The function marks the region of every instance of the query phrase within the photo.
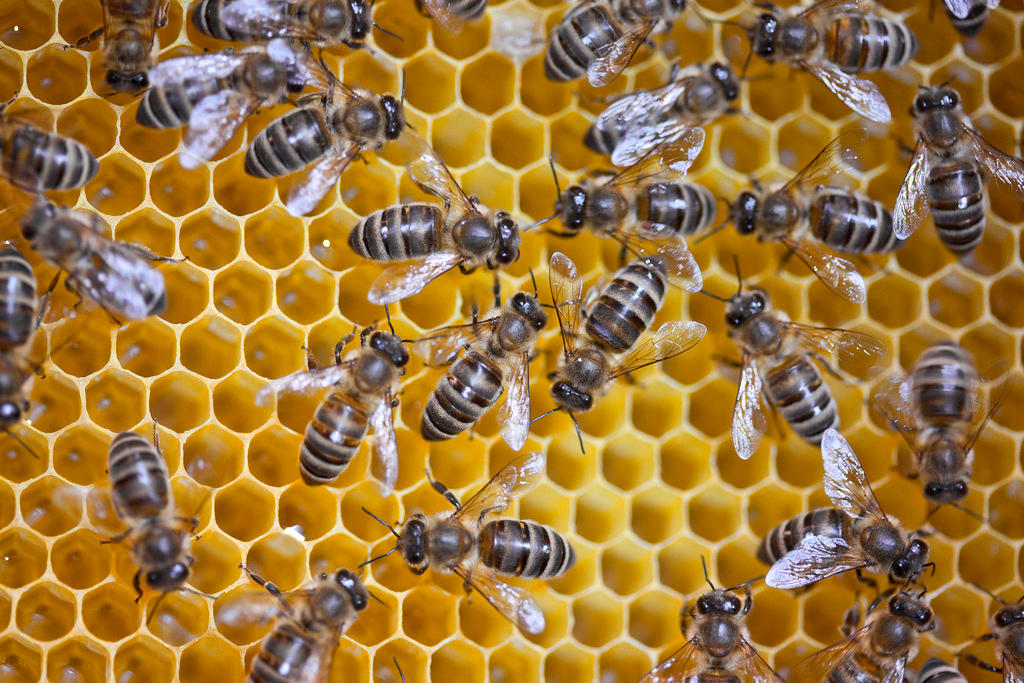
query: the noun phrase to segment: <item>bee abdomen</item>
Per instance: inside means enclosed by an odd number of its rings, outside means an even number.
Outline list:
[[[552,578],[567,572],[575,563],[575,553],[569,542],[552,528],[535,522],[506,519],[489,522],[479,534],[479,550],[482,563],[501,575],[528,578]]]
[[[193,9],[191,17],[193,25],[202,33],[216,39],[228,41],[245,40],[245,37],[239,36],[225,25],[221,16],[221,9],[228,0],[200,0]]]
[[[98,162],[89,149],[82,143],[62,136],[49,134],[30,125],[19,125],[9,138],[0,142],[2,149],[1,163],[6,174],[14,184],[24,189],[35,191],[44,190],[67,190],[82,186],[94,177],[98,170]]]
[[[848,522],[845,514],[834,508],[817,508],[781,524],[767,534],[758,548],[758,559],[767,564],[772,565],[794,548],[807,536],[825,536],[835,538],[843,538],[847,535]]]
[[[30,264],[14,246],[8,246],[0,250],[0,349],[8,350],[25,344],[35,330],[38,301],[36,294],[36,280]]]
[[[170,505],[170,486],[167,465],[154,446],[137,434],[123,431],[112,439],[108,460],[108,468],[112,494],[116,509],[129,517],[140,519],[156,517]]]
[[[691,183],[680,182],[676,183],[657,183],[646,186],[637,196],[637,218],[641,221],[647,221],[667,226],[679,236],[690,236],[710,228],[716,217],[716,201],[714,195],[702,186]]]
[[[247,151],[244,168],[247,173],[256,177],[276,177],[285,175],[303,168],[324,155],[331,148],[331,141],[320,113],[309,108],[295,110],[275,120],[259,133]]]
[[[898,67],[907,63],[917,54],[919,43],[914,33],[902,24],[875,16],[867,15],[847,15],[836,18],[830,25],[825,35],[826,53],[830,61],[847,73],[867,72]]]
[[[605,286],[592,308],[587,312],[586,331],[590,337],[616,352],[623,352],[631,348],[650,324],[663,303],[667,284],[665,273],[643,260],[636,260],[618,271],[612,281]]]
[[[246,683],[294,683],[300,680],[299,675],[309,659],[315,655],[314,649],[308,641],[308,636],[301,632],[292,622],[282,621],[264,639],[259,652],[252,661],[251,670]]]
[[[947,248],[956,253],[966,253],[972,251],[981,241],[985,229],[984,197],[982,180],[975,164],[971,160],[947,165],[933,167],[927,182],[928,200],[938,235]]]
[[[830,188],[823,188],[815,194],[810,208],[809,221],[813,235],[824,244],[837,251],[853,254],[866,253],[882,253],[894,250],[903,245],[904,241],[897,238],[893,229],[891,215],[881,202],[868,199],[856,193]]]
[[[919,683],[966,683],[966,679],[955,667],[940,659],[936,658],[929,658],[921,668],[919,672],[918,679]]]
[[[916,361],[912,374],[912,391],[922,418],[933,423],[946,424],[957,422],[971,422],[975,408],[971,385],[979,379],[971,355],[957,344],[950,342],[941,342],[926,349]]]
[[[545,57],[545,74],[552,80],[563,82],[573,80],[585,75],[591,62],[596,59],[598,50],[619,40],[624,35],[619,19],[615,15],[611,2],[604,0],[591,4],[586,4],[570,11],[552,33]]]
[[[596,120],[588,129],[584,136],[583,143],[590,149],[596,153],[608,156],[612,154],[623,134],[623,130],[618,126],[614,125],[607,126],[601,125]]]
[[[305,482],[310,485],[326,484],[331,482],[341,474],[357,451],[368,427],[367,412],[347,395],[340,391],[332,391],[318,407],[306,429],[300,452],[300,472]]]
[[[450,10],[455,16],[467,21],[472,21],[482,16],[486,9],[487,5],[487,0],[449,0],[450,6]]]
[[[803,356],[792,356],[770,371],[764,382],[765,390],[773,405],[797,434],[809,443],[816,445],[820,443],[824,431],[839,424],[837,407],[829,389],[817,368]]]
[[[421,433],[426,440],[435,441],[453,438],[473,425],[496,403],[503,391],[503,372],[488,359],[474,350],[459,359],[439,382],[429,398],[421,420]]]
[[[965,36],[972,37],[978,34],[987,20],[989,13],[989,9],[986,3],[981,0],[974,0],[967,16],[963,18],[958,18],[950,12],[948,6],[944,3],[943,5],[950,20],[955,29]]]
[[[355,225],[349,236],[349,245],[359,255],[378,261],[396,261],[426,256],[432,253],[440,246],[443,217],[439,207],[425,203],[397,204],[371,214]]]
[[[869,681],[881,681],[885,676],[885,671],[874,661],[868,657],[860,650],[853,650],[844,658],[834,665],[827,675],[826,683],[865,683]]]

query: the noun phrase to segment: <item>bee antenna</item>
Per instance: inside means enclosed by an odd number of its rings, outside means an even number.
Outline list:
[[[732,257],[734,266],[734,270],[738,281],[738,286],[737,295],[742,294],[742,279],[739,262],[738,255],[733,253]]]
[[[403,66],[402,73],[401,85],[400,96],[400,102],[404,108],[404,103],[406,91],[406,71]]]
[[[403,683],[407,683],[403,673],[401,668],[398,663],[397,657],[393,657],[393,662],[402,682]]]
[[[168,594],[168,592],[163,592],[155,601],[148,617],[147,616],[146,624],[148,628],[153,619],[156,615],[159,605]]]
[[[536,417],[531,419],[530,423],[531,425],[536,422],[551,414],[556,412],[562,410],[561,406],[552,409]],[[544,306],[554,307],[546,304]]]
[[[746,588],[761,580],[765,578],[766,575],[763,574],[756,577],[750,579],[736,586],[726,589],[728,592],[732,592],[737,591],[741,589]]]
[[[180,592],[186,593],[190,593],[212,600],[216,600],[217,596],[202,592],[190,587],[184,586],[179,589]]]
[[[957,503],[951,503],[952,507],[960,510],[973,517],[983,523],[987,521],[984,516],[979,513],[972,510],[961,504]]]
[[[386,317],[387,322],[392,335],[397,336],[391,320],[388,306],[385,302],[384,306]]]
[[[549,165],[551,170],[555,185],[558,196],[561,196],[562,193],[557,175],[554,164],[552,155],[549,154]]]
[[[5,428],[3,431],[18,443],[36,459],[39,460],[40,456],[24,441],[18,436],[9,428]]]
[[[723,229],[731,222],[733,216],[730,216],[720,224],[714,228],[702,235],[694,241],[697,245]],[[725,199],[716,198],[720,201],[725,202]]]
[[[400,41],[405,40],[399,35],[386,29],[385,29],[375,22],[371,22],[373,27],[379,31],[391,36],[399,40]]]
[[[540,220],[521,229],[519,233],[524,233],[540,226],[556,218],[556,214],[552,214],[552,215]]]
[[[386,608],[390,610],[390,606],[372,592],[367,589],[368,595],[375,600],[380,604]]]
[[[1001,598],[986,588],[975,582],[968,582],[973,586],[989,596],[1001,604],[1006,605],[1006,601]]]
[[[379,517],[364,507],[360,507],[363,511],[378,522],[389,530],[396,538],[400,538],[400,536],[393,527],[393,526],[384,521]],[[369,560],[363,564],[369,563],[371,561]]]
[[[702,566],[703,574],[706,581],[710,587],[712,591],[716,590],[714,585],[709,577],[706,560],[703,554],[700,557]]]
[[[709,297],[721,302],[728,303],[729,301],[728,299],[718,296],[702,288],[703,289],[697,290],[701,293]]]
[[[581,450],[581,454],[585,454],[585,449],[580,427],[578,422],[572,412],[567,411],[568,414],[574,425],[577,434],[578,440]]]
[[[376,561],[387,557],[399,549],[397,545],[387,552],[383,554],[368,559],[356,567],[359,569]]]
[[[534,297],[539,299],[539,293],[535,277],[534,272],[530,267],[529,272],[532,284],[534,291]]]

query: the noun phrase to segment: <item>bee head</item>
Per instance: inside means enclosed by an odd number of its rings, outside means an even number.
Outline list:
[[[924,601],[905,592],[895,594],[889,599],[888,606],[891,614],[904,617],[914,623],[918,630],[930,630],[933,626],[933,613],[930,607]]]
[[[511,307],[529,321],[532,327],[536,330],[542,329],[547,324],[547,315],[537,298],[522,292],[518,292],[512,296]]]
[[[732,615],[738,615],[742,608],[742,602],[737,596],[729,592],[722,590],[714,590],[703,594],[696,602],[696,609],[701,614],[722,613]]]
[[[927,545],[922,539],[914,539],[904,552],[892,562],[889,568],[889,573],[898,580],[909,581],[920,575],[928,558],[929,550]]]
[[[111,70],[106,73],[105,81],[115,92],[122,92],[135,93],[144,89],[149,86],[148,74],[144,72],[130,73],[124,73],[119,71]]]
[[[495,224],[498,235],[498,245],[494,255],[494,260],[497,264],[489,267],[497,267],[497,265],[508,265],[518,260],[520,253],[521,237],[518,227],[513,219],[505,211],[500,211],[495,216]]]
[[[336,573],[334,578],[335,582],[345,590],[351,602],[352,607],[358,612],[364,609],[368,606],[369,593],[358,576],[349,570],[345,569],[341,569]],[[337,612],[344,614],[340,608]]]
[[[745,292],[741,291],[731,297],[726,305],[725,316],[726,323],[732,328],[738,328],[751,319],[764,312],[770,304],[770,298],[765,290],[754,287]]]
[[[22,405],[20,401],[14,400],[0,400],[0,428],[6,428],[21,422],[22,418]]]
[[[957,109],[960,105],[960,96],[953,88],[946,86],[936,86],[934,87],[923,87],[921,92],[915,97],[912,112],[915,116],[935,110],[942,110],[951,111]]]
[[[588,196],[584,188],[579,185],[571,185],[557,200],[555,206],[555,213],[560,219],[566,229],[571,232],[580,232],[584,226],[584,217]]]
[[[573,387],[564,380],[560,380],[552,385],[551,394],[555,403],[559,406],[572,413],[585,412],[590,410],[593,404],[593,398],[590,394]]]
[[[351,20],[350,35],[351,39],[356,41],[364,39],[370,32],[373,25],[372,19],[371,8],[372,3],[367,0],[348,0],[348,10],[351,15]]]
[[[376,350],[382,353],[397,367],[403,367],[408,363],[410,356],[401,339],[395,335],[390,333],[380,331],[376,331],[368,338],[367,345]]]
[[[402,528],[398,543],[398,549],[401,556],[415,573],[422,574],[429,568],[429,559],[426,553],[426,526],[424,516],[420,513],[414,513]]]
[[[759,15],[755,25],[750,31],[751,47],[752,51],[760,57],[769,60],[773,58],[777,49],[776,44],[780,23],[778,18],[774,13],[766,12]]]
[[[389,140],[393,140],[398,138],[402,132],[405,126],[404,111],[401,103],[393,97],[389,95],[381,98],[381,105],[385,113],[385,137]]]
[[[148,586],[155,590],[166,592],[175,590],[181,587],[187,580],[190,573],[190,567],[188,563],[184,562],[173,562],[173,563],[145,572],[145,579]]]
[[[993,622],[996,627],[1001,628],[1005,628],[1019,622],[1024,622],[1024,602],[1019,602],[1004,606],[997,611],[993,617]]]
[[[745,191],[740,193],[730,210],[730,218],[734,225],[738,233],[743,235],[752,233],[755,229],[756,224],[755,219],[759,203],[756,195],[748,191]]]
[[[962,500],[969,493],[966,478],[969,473],[967,466],[967,454],[959,443],[949,438],[941,437],[926,445],[920,455],[923,472],[932,474],[926,480],[923,492],[929,501],[937,504],[956,503]]]
[[[710,65],[709,72],[714,81],[719,85],[726,100],[731,101],[735,100],[738,96],[739,92],[739,80],[728,64],[720,63],[717,62]]]
[[[667,5],[667,18],[674,18],[680,15],[686,9],[686,0],[668,0]]]
[[[968,487],[966,482],[962,480],[958,480],[950,483],[945,483],[938,481],[931,481],[926,483],[924,487],[924,495],[930,501],[937,504],[942,504],[958,502],[964,499],[968,492]]]

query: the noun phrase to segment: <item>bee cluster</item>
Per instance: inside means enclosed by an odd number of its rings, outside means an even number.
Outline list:
[[[647,681],[956,681],[986,670],[1013,682],[1024,679],[1024,598],[1008,603],[980,584],[970,587],[1000,603],[979,639],[995,641],[988,657],[964,647],[952,661],[919,656],[945,617],[928,596],[951,571],[933,559],[931,515],[940,509],[991,522],[968,504],[977,442],[1011,405],[1013,358],[977,358],[952,338],[934,340],[900,372],[885,370],[887,345],[864,331],[796,322],[760,287],[741,277],[739,258],[722,248],[730,223],[763,261],[799,261],[841,306],[870,305],[869,289],[888,275],[875,261],[895,255],[930,214],[938,241],[968,269],[985,235],[989,180],[1024,195],[1024,162],[995,148],[974,126],[955,86],[919,84],[909,115],[914,135],[902,184],[891,207],[868,192],[846,188],[837,177],[882,143],[893,114],[883,93],[864,73],[906,71],[926,42],[891,12],[866,0],[824,0],[808,7],[751,6],[737,22],[724,21],[683,0],[582,0],[554,23],[533,69],[518,76],[608,86],[647,48],[672,52],[651,39],[693,14],[688,30],[737,30],[748,48],[742,64],[721,53],[708,63],[674,63],[667,84],[612,96],[571,144],[607,158],[606,167],[562,188],[555,156],[548,158],[556,197],[548,213],[523,222],[512,205],[490,207],[461,185],[439,149],[406,112],[406,87],[431,88],[422,72],[387,95],[346,80],[332,63],[360,53],[384,62],[373,35],[404,39],[377,22],[368,0],[198,0],[184,9],[159,0],[101,0],[103,26],[61,50],[96,48],[106,96],[132,102],[133,124],[153,130],[182,129],[174,160],[178,173],[203,172],[249,127],[234,194],[261,180],[287,178],[277,187],[290,220],[305,221],[343,199],[374,195],[373,188],[348,183],[352,164],[397,158],[418,197],[376,206],[352,223],[319,219],[320,247],[347,243],[352,261],[384,264],[358,294],[374,316],[335,341],[330,365],[305,346],[306,370],[276,373],[246,400],[221,395],[234,414],[301,411],[302,439],[260,457],[295,467],[297,496],[319,496],[345,478],[361,483],[358,498],[342,500],[343,536],[357,526],[360,556],[310,562],[313,579],[282,591],[273,564],[250,549],[231,590],[203,583],[203,519],[216,486],[192,488],[193,509],[175,496],[168,456],[161,449],[159,425],[158,405],[106,439],[105,503],[90,497],[90,515],[120,519],[120,530],[95,545],[124,547],[129,558],[132,601],[148,610],[140,623],[180,649],[199,639],[162,602],[182,596],[211,611],[222,633],[262,632],[245,663],[248,681],[325,681],[332,671],[367,678],[367,666],[339,665],[339,641],[375,603],[392,607],[369,581],[396,571],[457,577],[469,601],[478,596],[528,638],[544,644],[554,610],[536,595],[538,582],[567,580],[582,555],[567,523],[546,524],[507,512],[515,501],[551,479],[549,453],[531,448],[531,439],[569,429],[575,454],[561,461],[586,462],[593,414],[625,413],[624,386],[643,393],[650,366],[685,363],[716,328],[728,336],[739,362],[721,358],[719,371],[737,379],[728,456],[744,461],[819,448],[826,506],[810,507],[765,532],[753,555],[765,565],[724,568],[747,578],[733,588],[715,588],[703,553],[688,553],[709,588],[681,612],[684,644],[657,664],[601,677]],[[49,406],[30,399],[33,381],[48,369],[35,351],[47,341],[50,358],[64,352],[51,331],[63,320],[98,319],[121,331],[181,305],[164,275],[187,260],[119,238],[98,212],[62,202],[97,177],[101,165],[85,143],[21,116],[12,102],[0,109],[0,159],[10,230],[0,257],[0,427],[15,445],[11,458],[56,459],[28,435]],[[739,115],[758,60],[810,73],[855,115],[848,124],[783,184],[767,185],[756,178],[730,200],[686,176],[725,119]],[[768,665],[746,623],[754,589],[798,591],[840,575],[855,592],[834,644]],[[870,386],[868,406],[881,425],[907,443],[928,515],[913,526],[885,512],[845,431],[836,386]],[[404,449],[474,436],[490,419],[502,436],[490,480],[464,501],[431,473],[410,472]],[[422,328],[391,317],[409,301],[430,312],[442,282],[482,279],[493,280],[490,313],[473,303],[466,321]],[[443,31],[458,35],[494,9],[479,0],[424,0],[415,4]],[[192,32],[232,46],[161,56],[157,33],[177,11]],[[981,0],[946,0],[948,19],[965,40],[976,40],[994,4]],[[609,245],[614,268],[590,288],[573,257],[588,245]],[[429,513],[404,500],[404,520],[390,523],[395,492],[418,486],[451,508]],[[729,295],[704,280],[702,256],[732,264],[738,287]],[[61,482],[39,503],[45,512],[93,487]],[[244,497],[216,495],[217,519],[245,517]],[[31,652],[3,659],[5,675],[32,680]],[[412,367],[424,372],[432,386],[423,400],[405,400]],[[374,677],[405,679],[400,647],[389,662],[376,661]],[[402,613],[403,630],[422,630],[433,617],[411,607]],[[531,378],[557,331],[561,346],[550,355],[546,382]],[[715,529],[714,514],[691,505],[689,525]],[[399,412],[421,422],[414,440],[395,425]],[[677,420],[670,407],[648,402],[649,419]],[[859,451],[881,442],[890,462],[896,441],[854,439]],[[523,254],[539,249],[545,268],[520,268]],[[509,293],[502,286],[517,269],[527,288]],[[685,295],[691,315],[675,315],[665,306]],[[51,680],[61,672],[55,648],[47,665]],[[192,453],[193,475],[202,480],[203,456]],[[85,678],[110,678],[109,662]],[[535,410],[541,383],[549,410]],[[74,331],[60,344],[87,345]],[[283,535],[304,540],[301,522]]]

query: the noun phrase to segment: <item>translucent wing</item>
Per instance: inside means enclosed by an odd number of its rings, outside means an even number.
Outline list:
[[[214,615],[216,624],[234,628],[243,628],[266,625],[274,621],[281,612],[282,608],[280,603],[275,597],[265,590],[234,593],[218,600],[214,604]]]
[[[613,165],[623,167],[635,163],[657,146],[677,140],[688,131],[693,129],[691,125],[677,119],[669,119],[646,125],[639,125],[629,128],[619,140],[610,157]],[[694,158],[699,154],[703,144],[703,136],[694,152]]]
[[[375,304],[393,303],[419,292],[431,281],[459,264],[463,260],[459,254],[450,252],[438,252],[414,262],[392,266],[383,271],[373,283],[367,295],[368,300]]]
[[[683,237],[674,232],[669,226],[655,223],[643,223],[614,228],[609,231],[609,236],[620,242],[627,251],[638,257],[657,256],[661,259],[671,284],[688,292],[700,291],[703,286],[703,278],[698,264],[689,249]]]
[[[464,567],[455,568],[455,573],[459,575],[504,616],[518,626],[524,633],[539,634],[545,629],[546,621],[543,613],[528,591],[522,588],[512,586],[504,582],[491,570],[478,563],[472,570]]]
[[[307,85],[313,85],[325,90],[337,84],[337,78],[318,61],[313,59],[308,47],[290,40],[280,38],[276,38],[267,43],[265,50],[267,55],[274,61],[285,66],[288,72],[288,80],[289,84],[302,86]]]
[[[165,282],[162,274],[147,257],[125,244],[103,238],[103,245],[92,252],[92,257],[84,268],[78,268],[72,274],[73,283],[77,290],[102,306],[118,319],[141,320],[152,314],[152,303],[165,297]]]
[[[657,182],[661,180],[674,181],[683,177],[701,151],[705,136],[702,128],[687,128],[677,138],[661,143],[642,156],[638,161],[615,176],[608,182],[609,186],[627,187],[645,183]]]
[[[629,63],[637,50],[646,39],[656,24],[657,20],[644,22],[627,31],[617,40],[598,49],[597,56],[590,64],[587,71],[589,84],[595,87],[600,87],[611,83]]]
[[[957,18],[962,19],[967,17],[972,7],[972,3],[971,0],[945,0],[945,4],[951,14]]]
[[[179,155],[179,164],[186,169],[194,169],[211,160],[223,148],[245,120],[252,112],[254,107],[251,98],[235,91],[226,89],[203,98],[191,112],[188,129],[184,137]]]
[[[448,203],[453,203],[462,211],[470,213],[479,213],[476,205],[472,202],[452,175],[450,169],[430,146],[424,142],[418,145],[419,150],[415,159],[409,163],[407,167],[411,178],[423,191],[432,194]]]
[[[1000,4],[1000,0],[986,0],[986,5],[990,10],[998,8]]]
[[[871,335],[847,329],[810,326],[790,322],[782,323],[787,334],[792,335],[800,347],[818,355],[837,359],[841,362],[861,360],[865,357],[876,360],[885,355],[885,346],[881,341]]]
[[[461,32],[464,23],[462,19],[455,14],[452,10],[456,3],[443,0],[422,0],[423,6],[435,21],[445,30],[456,34]]]
[[[883,379],[881,388],[873,396],[871,400],[875,409],[889,421],[900,432],[906,434],[917,430],[917,417],[911,401],[911,387],[904,377],[894,374],[889,374]]]
[[[530,424],[529,359],[527,354],[520,354],[513,364],[507,378],[507,390],[505,400],[499,410],[499,421],[501,425],[501,432],[504,440],[511,449],[516,452],[522,449],[528,437]]]
[[[302,216],[312,212],[336,183],[342,173],[359,151],[359,144],[348,142],[334,147],[326,156],[316,163],[304,177],[290,189],[286,206],[288,212],[294,216]]]
[[[1001,660],[1003,671],[1003,683],[1024,683],[1024,660],[1012,656],[1008,656],[1004,649],[1004,654]]]
[[[930,170],[929,154],[925,142],[921,138],[916,147],[912,160],[897,198],[892,215],[894,232],[901,239],[906,239],[917,230],[925,215],[928,206],[926,189]]]
[[[885,674],[882,683],[903,683],[904,681],[905,666],[907,657],[905,655],[898,658],[892,667]]]
[[[374,474],[382,484],[384,496],[390,495],[394,490],[398,473],[398,451],[390,393],[377,402],[368,422],[373,432],[373,449],[375,460],[373,464]]]
[[[826,494],[836,507],[852,517],[869,516],[885,517],[858,458],[845,438],[835,428],[830,428],[824,432],[821,445],[824,469],[824,489]]]
[[[868,0],[824,0],[813,5],[800,14],[801,17],[812,20],[823,19],[833,15],[842,14],[863,14],[872,11],[872,3]]]
[[[707,657],[698,640],[694,638],[686,643],[665,660],[657,665],[641,679],[640,683],[677,683],[688,680],[703,670],[707,664]]]
[[[868,626],[856,631],[846,638],[820,651],[798,663],[791,673],[788,680],[794,683],[819,683],[830,678],[829,674],[844,660],[853,654],[857,647],[859,642],[868,635]]]
[[[680,78],[658,89],[639,91],[617,98],[599,115],[594,124],[600,127],[616,128],[637,125],[647,121],[656,119],[669,110],[678,99],[682,96],[693,81],[693,78]]]
[[[225,26],[232,30],[247,34],[256,33],[261,40],[269,40],[273,38],[290,38],[309,41],[317,39],[316,32],[309,21],[302,21],[288,11],[287,4],[294,4],[289,0],[228,0],[221,11],[221,18]]]
[[[583,298],[582,291],[583,284],[575,265],[569,258],[560,252],[556,252],[550,257],[549,270],[549,284],[553,303],[559,323],[564,349],[567,354],[575,349],[576,341],[575,335],[580,319],[580,312]]]
[[[646,366],[660,362],[685,352],[698,343],[706,333],[706,326],[696,321],[671,321],[665,323],[644,341],[611,372],[611,379],[640,369]]]
[[[778,675],[746,640],[741,640],[739,646],[740,656],[737,668],[733,673],[737,674],[740,681],[750,681],[754,683],[783,683],[783,679]]]
[[[763,437],[767,427],[765,415],[762,408],[761,399],[762,383],[756,365],[752,358],[747,358],[744,363],[733,411],[732,438],[737,455],[744,460],[750,458],[757,449]]]
[[[1000,182],[1009,186],[1019,194],[1024,194],[1024,163],[1019,159],[1004,153],[993,146],[975,131],[962,125],[961,131],[966,137],[970,150],[990,175]]]
[[[835,95],[854,111],[864,117],[875,122],[886,123],[891,122],[891,112],[885,99],[875,84],[868,80],[856,78],[842,71],[834,65],[827,63],[800,62],[801,66],[821,80]]]
[[[546,466],[546,456],[540,452],[529,452],[517,458],[503,468],[455,513],[454,516],[464,520],[468,524],[478,525],[484,516],[493,513],[499,513],[505,510],[513,499],[536,486],[544,475]]]
[[[778,240],[791,249],[804,264],[808,266],[821,281],[832,291],[843,298],[856,303],[866,302],[866,288],[862,277],[851,262],[830,252],[823,246],[808,240],[796,240],[785,235]]]
[[[174,58],[158,63],[149,71],[148,76],[151,86],[155,88],[160,88],[169,86],[179,83],[187,78],[198,79],[214,79],[227,77],[244,62],[248,59],[247,55],[234,53],[214,53],[216,54],[194,55]]]
[[[427,365],[434,366],[446,365],[454,361],[460,351],[468,345],[485,340],[494,329],[500,317],[496,316],[466,324],[450,326],[435,331],[428,335],[413,342],[412,349],[413,353],[422,358]]]
[[[837,574],[866,566],[868,562],[864,557],[857,555],[843,539],[823,536],[807,536],[798,545],[773,564],[766,576],[766,584],[774,588],[787,589],[798,588]]]
[[[310,395],[337,384],[341,381],[351,366],[352,362],[343,362],[343,363],[308,371],[299,371],[268,382],[256,395],[255,402],[258,406],[266,405],[272,395],[285,392],[306,395]]]
[[[866,143],[866,132],[862,129],[852,129],[842,133],[832,140],[802,169],[783,188],[787,190],[797,190],[810,189],[823,184],[827,184],[833,177],[841,172],[850,164],[858,159],[860,149]]]

